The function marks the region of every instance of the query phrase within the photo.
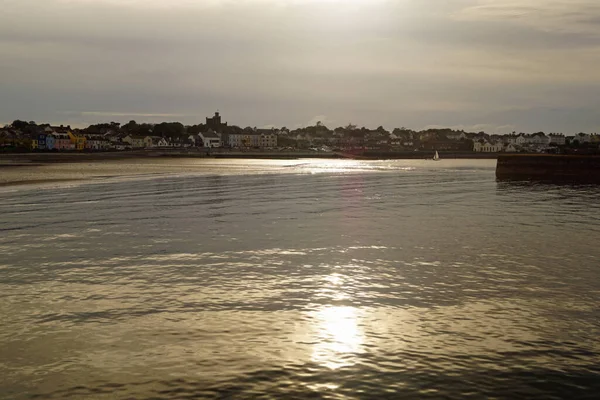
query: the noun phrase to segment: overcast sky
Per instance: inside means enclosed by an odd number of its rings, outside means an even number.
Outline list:
[[[320,120],[331,127],[352,123],[376,128],[445,126],[488,131],[600,132],[600,0],[127,0],[0,0],[0,124],[20,119],[77,125],[114,121],[178,121],[193,125],[219,109],[225,120],[241,126],[303,126]]]

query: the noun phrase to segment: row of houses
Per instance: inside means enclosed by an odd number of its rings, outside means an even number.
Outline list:
[[[32,138],[31,149],[46,150],[53,150],[64,151],[69,150],[74,151],[93,150],[97,151],[108,150],[123,150],[131,148],[140,148],[167,147],[171,144],[164,138],[151,136],[136,136],[128,135],[124,136],[110,132],[104,135],[94,134],[85,134],[80,131],[70,129],[69,127],[46,127],[43,132],[38,134],[36,138]]]
[[[363,128],[359,129],[341,128],[331,131],[324,127],[311,129],[313,130],[299,129],[286,134],[295,140],[309,142],[323,140],[331,142],[339,142],[345,138],[354,137],[366,142],[376,140],[384,144],[394,145],[415,142],[423,142],[434,140],[464,141],[469,140],[475,142],[481,140],[523,146],[529,144],[549,144],[564,145],[568,139],[576,140],[582,143],[589,143],[600,142],[600,135],[581,133],[575,136],[567,137],[563,134],[557,133],[546,134],[542,132],[532,134],[520,133],[515,133],[503,135],[497,134],[488,134],[484,132],[475,133],[445,129],[430,129],[418,132],[404,128],[389,132],[381,127],[375,130]]]
[[[542,152],[547,150],[554,146],[564,146],[567,142],[572,143],[576,141],[581,144],[596,144],[600,145],[600,135],[594,134],[587,134],[581,133],[571,137],[566,137],[562,134],[552,134],[546,135],[542,132],[533,134],[505,135],[476,140],[473,143],[473,151],[478,152]]]
[[[0,129],[0,147],[28,148],[34,150],[74,151],[95,150],[121,150],[135,148],[168,147],[174,145],[164,138],[151,136],[138,136],[124,135],[113,132],[108,132],[104,134],[86,134],[81,131],[62,126],[58,127],[48,126],[47,127],[36,129],[32,132],[26,133],[11,128]]]
[[[49,126],[38,132],[26,134],[14,129],[8,129],[0,130],[0,146],[9,147],[28,148],[32,150],[77,151],[96,151],[140,149],[186,147],[218,148],[222,147],[239,148],[259,148],[268,149],[277,147],[278,141],[277,131],[263,130],[245,131],[241,133],[229,134],[217,133],[211,130],[179,139],[174,139],[145,135],[125,135],[119,132],[109,131],[102,134],[87,134],[69,127],[55,127]]]
[[[399,130],[391,133],[377,130],[363,130],[351,132],[339,132],[335,131],[328,137],[317,137],[305,132],[296,134],[292,131],[289,135],[301,146],[327,145],[332,147],[345,149],[356,148],[368,149],[397,148],[405,150],[431,150],[487,152],[491,153],[504,152],[543,152],[554,146],[563,146],[576,141],[581,144],[587,143],[600,145],[600,135],[583,133],[575,136],[566,137],[565,135],[552,133],[548,135],[542,132],[531,134],[514,134],[502,135],[481,133],[470,133],[458,131],[432,129],[420,132],[405,130]]]

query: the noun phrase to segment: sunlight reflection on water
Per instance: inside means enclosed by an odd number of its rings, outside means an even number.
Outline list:
[[[0,191],[0,399],[153,399],[162,400],[204,398],[348,399],[367,398],[595,398],[600,388],[600,325],[597,313],[600,276],[597,244],[600,188],[496,184],[492,162],[482,161],[392,161],[388,162],[298,161],[233,161],[187,162],[169,167],[179,172],[141,179],[105,181],[95,184]],[[165,166],[157,159],[149,165],[95,166],[97,173],[134,171],[155,173]]]
[[[359,326],[360,313],[356,308],[350,307],[337,307],[326,307],[320,310],[315,313],[315,319],[317,335],[312,356],[312,361],[331,369],[336,369],[352,365],[356,362],[352,360],[356,354],[363,352],[362,345],[364,340],[363,333]]]

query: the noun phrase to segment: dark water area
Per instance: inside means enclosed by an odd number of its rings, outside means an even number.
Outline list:
[[[494,160],[365,162],[333,160],[287,162],[224,160],[211,166],[186,167],[185,172],[42,186],[13,186],[0,189],[0,399],[151,399],[246,398],[341,399],[408,398],[593,399],[600,391],[600,186],[496,182]]]

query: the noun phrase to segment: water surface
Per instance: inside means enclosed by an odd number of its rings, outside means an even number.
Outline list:
[[[237,160],[163,160],[156,162],[89,164],[72,171],[85,181],[0,188],[0,399],[89,399],[296,398],[354,399],[365,398],[595,398],[600,388],[600,246],[600,187],[502,183],[494,181],[494,160],[382,161],[301,160],[297,161]],[[68,174],[71,164],[52,167]]]

